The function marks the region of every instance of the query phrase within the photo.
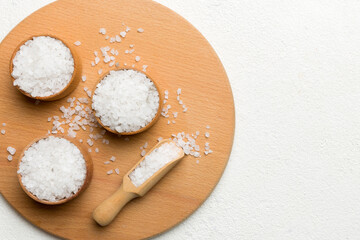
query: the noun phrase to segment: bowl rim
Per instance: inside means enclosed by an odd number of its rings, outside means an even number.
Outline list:
[[[18,179],[20,185],[24,192],[31,198],[37,202],[48,205],[57,205],[65,203],[75,198],[87,188],[92,178],[93,172],[93,162],[91,156],[87,150],[78,142],[72,140],[68,137],[63,135],[48,135],[40,137],[39,137],[30,142],[22,151],[17,164],[17,172],[16,172]],[[24,157],[25,151],[34,144],[39,141],[47,138],[51,136],[57,137],[59,138],[63,138],[69,141],[75,145],[80,151],[84,158],[86,166],[86,174],[85,179],[83,184],[77,192],[68,198],[62,199],[58,201],[54,202],[52,202],[45,200],[40,199],[33,194],[23,185],[22,181],[22,177],[20,173],[18,173],[19,168],[23,157]]]
[[[162,110],[162,98],[160,89],[156,81],[155,81],[146,73],[133,68],[124,68],[120,67],[108,71],[102,74],[97,81],[94,86],[92,92],[91,98],[91,102],[93,103],[93,97],[98,84],[108,75],[109,75],[111,71],[129,70],[133,70],[142,73],[153,82],[158,93],[159,97],[159,104],[157,112],[154,118],[148,124],[141,128],[135,131],[129,132],[119,132],[110,128],[102,123],[100,118],[96,116],[96,110],[94,109],[93,108],[91,103],[91,107],[94,112],[94,115],[98,123],[109,132],[119,135],[132,135],[140,133],[147,130],[156,123],[156,122],[159,118]]]
[[[13,61],[16,55],[20,49],[27,41],[32,40],[36,37],[50,37],[56,39],[60,41],[69,49],[74,61],[74,68],[71,79],[70,80],[64,88],[60,91],[52,95],[48,96],[41,97],[39,96],[33,96],[29,93],[23,90],[18,86],[15,86],[22,94],[30,98],[38,100],[47,101],[57,100],[64,97],[69,94],[72,90],[70,92],[66,93],[65,93],[69,88],[75,81],[78,69],[80,65],[79,60],[72,47],[62,39],[54,35],[50,34],[35,34],[37,35],[32,35],[19,43],[13,52],[11,57],[10,60],[9,71],[10,69],[10,76],[12,80],[12,84],[15,80],[16,79],[12,76],[13,68],[14,68]]]

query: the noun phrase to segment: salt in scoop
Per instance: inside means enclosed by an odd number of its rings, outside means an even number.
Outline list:
[[[120,211],[128,202],[137,197],[142,197],[164,176],[184,157],[183,149],[175,145],[179,149],[179,153],[177,157],[171,161],[161,168],[143,183],[137,187],[133,184],[129,176],[134,170],[145,158],[147,156],[156,149],[163,145],[163,144],[173,142],[169,139],[161,141],[154,147],[143,157],[140,160],[123,178],[123,181],[119,189],[112,195],[100,204],[93,212],[93,218],[98,224],[102,226],[106,226],[111,223]]]

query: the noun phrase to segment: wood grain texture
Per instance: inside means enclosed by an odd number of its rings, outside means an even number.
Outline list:
[[[0,135],[0,189],[3,196],[18,212],[35,225],[54,235],[70,239],[139,239],[153,236],[169,229],[183,220],[199,207],[212,191],[221,177],[228,160],[232,145],[234,132],[234,105],[230,85],[222,65],[216,54],[204,37],[191,25],[177,14],[157,3],[147,0],[118,0],[114,1],[94,0],[61,0],[47,6],[32,14],[11,31],[0,45],[0,122],[6,122],[6,135]],[[161,117],[153,127],[142,133],[130,137],[130,142],[107,132],[106,136],[110,141],[109,146],[98,141],[93,146],[101,149],[99,153],[91,152],[94,166],[93,178],[87,190],[77,198],[65,204],[57,206],[45,206],[30,199],[22,190],[17,180],[16,167],[19,153],[11,163],[6,160],[6,146],[14,146],[19,152],[35,138],[43,136],[52,125],[46,120],[49,116],[60,115],[59,106],[67,105],[66,99],[34,105],[34,100],[24,96],[13,86],[9,72],[9,60],[18,43],[30,36],[48,31],[69,43],[79,40],[83,43],[75,49],[81,60],[83,74],[87,76],[87,81],[81,84],[68,96],[85,97],[84,86],[92,89],[98,78],[97,70],[101,68],[106,72],[109,68],[102,63],[95,67],[91,67],[90,62],[94,59],[93,51],[108,45],[119,50],[120,54],[117,58],[120,63],[135,64],[135,56],[141,56],[141,61],[137,63],[135,69],[141,70],[143,64],[149,65],[147,74],[157,82],[162,92],[166,89],[170,92],[170,102],[174,111],[181,112],[181,107],[176,100],[176,88],[184,89],[181,97],[189,109],[187,113],[180,113],[176,120],[176,124],[167,125],[167,119]],[[213,153],[206,157],[201,157],[198,165],[195,158],[187,156],[144,197],[135,199],[126,206],[112,224],[104,228],[97,225],[91,217],[92,211],[105,199],[119,188],[123,176],[140,158],[140,148],[147,140],[150,147],[155,145],[158,137],[170,137],[171,133],[183,132],[193,133],[198,130],[201,132],[198,142],[203,150],[205,141],[209,142]],[[132,29],[121,43],[110,44],[98,32],[100,27],[105,27],[111,37],[124,30],[123,22]],[[124,50],[129,48],[129,44],[135,44],[135,53],[124,55]],[[120,174],[106,175],[106,171],[119,167]],[[210,125],[210,138],[205,140],[204,135],[206,125]],[[109,165],[102,164],[112,156],[116,156],[117,160]],[[90,131],[78,133],[78,138],[87,139]],[[136,28],[146,29],[144,33],[137,33]]]

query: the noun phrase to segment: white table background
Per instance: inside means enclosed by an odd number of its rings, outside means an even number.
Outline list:
[[[290,0],[286,1],[238,0],[158,0],[190,21],[209,41],[216,50],[226,69],[232,86],[236,108],[236,131],[233,149],[229,163],[221,180],[209,199],[191,216],[181,224],[155,239],[254,239],[258,240],[279,239],[360,239],[360,2],[355,0]],[[50,235],[34,227],[20,216],[0,196],[0,239],[54,239]],[[4,38],[15,25],[27,16],[53,0],[0,0],[0,41]]]

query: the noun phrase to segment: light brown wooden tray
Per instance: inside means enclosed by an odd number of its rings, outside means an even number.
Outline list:
[[[0,135],[0,190],[5,199],[22,215],[33,224],[50,233],[67,239],[139,239],[148,237],[164,232],[185,219],[203,203],[212,191],[221,177],[227,163],[232,146],[234,131],[234,106],[232,94],[228,79],[222,65],[215,52],[206,40],[196,29],[180,16],[163,6],[148,0],[91,0],[62,0],[51,4],[32,14],[12,30],[0,45],[0,122],[6,122],[6,135]],[[18,43],[29,36],[44,33],[52,34],[71,44],[78,40],[82,42],[81,46],[74,48],[82,60],[82,70],[87,79],[86,83],[80,82],[78,87],[70,96],[85,97],[84,86],[92,89],[99,76],[97,70],[101,67],[105,71],[110,69],[102,63],[95,67],[91,67],[90,62],[94,59],[93,51],[108,45],[117,48],[120,53],[117,58],[120,63],[134,64],[136,55],[141,56],[141,60],[135,68],[141,70],[143,64],[149,65],[147,74],[157,81],[162,91],[169,90],[172,109],[181,111],[181,107],[176,100],[176,88],[182,88],[183,92],[181,97],[188,108],[188,112],[179,114],[175,124],[167,125],[167,119],[161,117],[157,123],[146,132],[130,137],[130,141],[124,141],[124,137],[119,138],[107,132],[106,136],[110,141],[109,146],[97,141],[91,154],[94,162],[94,175],[88,189],[77,198],[70,202],[59,206],[45,206],[35,202],[22,191],[17,179],[16,166],[21,150],[32,140],[45,134],[53,125],[46,119],[51,116],[60,115],[59,107],[67,104],[65,99],[53,102],[42,102],[38,105],[18,92],[13,86],[9,73],[9,60]],[[213,153],[208,156],[202,156],[197,164],[195,158],[187,156],[144,197],[134,200],[126,206],[112,224],[104,228],[97,225],[91,218],[92,210],[120,186],[123,176],[140,158],[140,147],[148,140],[149,147],[154,146],[158,137],[170,137],[171,133],[183,132],[194,133],[198,130],[202,133],[198,141],[204,150],[206,125],[211,125],[209,142]],[[122,43],[109,44],[99,32],[99,27],[105,27],[111,37],[124,29],[123,22],[132,29]],[[18,151],[11,163],[6,160],[6,146],[14,146]],[[135,54],[124,55],[124,50],[129,48],[129,44],[135,44]],[[106,175],[106,170],[120,168],[120,175]],[[117,157],[116,162],[109,165],[102,164],[113,155]],[[87,140],[89,132],[79,131],[78,137]],[[144,28],[144,33],[137,33],[136,28]],[[99,153],[94,152],[95,147],[100,149]]]

